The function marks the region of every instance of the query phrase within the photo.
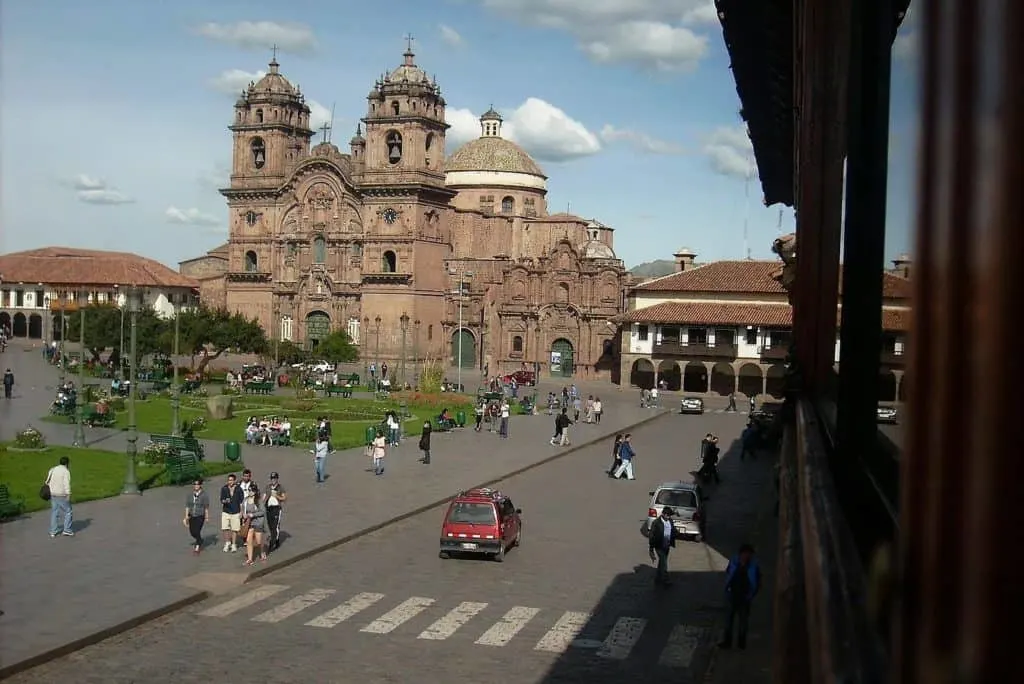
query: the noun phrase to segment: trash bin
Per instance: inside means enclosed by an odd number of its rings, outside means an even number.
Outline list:
[[[457,425],[461,428],[465,427],[466,423],[466,415],[465,411],[459,410],[456,415],[456,419]]]
[[[365,435],[366,444],[368,445],[372,443],[376,436],[377,430],[376,426],[371,425],[366,428]]]
[[[240,446],[238,442],[230,441],[224,444],[224,460],[227,462],[239,462],[241,455]]]

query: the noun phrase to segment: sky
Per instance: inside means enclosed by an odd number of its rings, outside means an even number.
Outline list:
[[[227,206],[216,190],[227,185],[231,152],[230,121],[237,92],[265,71],[275,44],[282,74],[302,89],[312,110],[314,128],[330,122],[334,142],[346,150],[376,77],[400,64],[410,34],[418,65],[435,75],[448,104],[448,152],[481,134],[477,116],[493,105],[507,120],[502,132],[529,151],[549,176],[549,209],[596,219],[615,228],[615,250],[628,266],[670,256],[682,246],[697,252],[699,261],[768,257],[775,236],[793,231],[793,211],[780,205],[765,208],[713,0],[389,0],[388,5],[347,0],[232,0],[161,3],[126,0],[0,2],[0,253],[57,245],[136,252],[174,266],[226,241]],[[916,23],[911,14],[894,46],[887,242],[887,260],[909,250],[918,118]]]

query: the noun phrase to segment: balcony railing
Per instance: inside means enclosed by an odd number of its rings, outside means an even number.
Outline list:
[[[684,356],[689,357],[703,357],[735,359],[738,355],[737,346],[729,344],[721,344],[711,345],[700,343],[683,344],[673,340],[653,344],[652,353]]]
[[[768,347],[760,347],[760,357],[762,361],[782,361],[786,359],[789,353],[788,346],[787,344],[781,344]]]

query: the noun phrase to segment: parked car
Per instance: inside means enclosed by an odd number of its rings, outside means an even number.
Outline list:
[[[704,413],[704,403],[702,399],[698,397],[684,397],[681,399],[680,410],[680,414],[701,415]]]
[[[703,496],[700,486],[691,482],[677,481],[662,483],[649,493],[651,497],[646,520],[641,530],[644,536],[648,536],[652,525],[661,515],[666,505],[674,510],[673,525],[684,538],[690,538],[698,542],[706,539],[706,515],[705,504],[707,497]]]
[[[478,488],[461,492],[451,501],[446,511],[441,528],[439,557],[446,560],[456,554],[486,555],[498,562],[503,562],[507,549],[520,546],[522,537],[522,510],[515,507],[508,496],[499,491],[487,488]]]
[[[881,423],[896,424],[898,421],[898,413],[895,407],[888,406],[877,406],[877,421]]]
[[[319,361],[310,366],[310,370],[317,373],[332,372],[335,370],[335,365],[325,361]]]
[[[519,386],[534,386],[536,383],[536,378],[533,371],[520,370],[504,376],[503,380],[507,385],[513,378]]]

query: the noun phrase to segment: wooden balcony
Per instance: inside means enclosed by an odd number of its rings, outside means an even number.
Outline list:
[[[759,356],[762,362],[777,362],[786,360],[789,354],[788,344],[782,344],[769,347],[761,347]]]
[[[676,341],[653,343],[652,350],[653,355],[666,355],[696,358],[702,357],[720,359],[735,359],[738,355],[737,346],[729,344],[717,344],[713,346],[705,344],[683,344]]]

